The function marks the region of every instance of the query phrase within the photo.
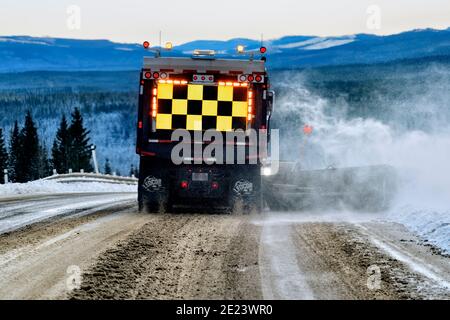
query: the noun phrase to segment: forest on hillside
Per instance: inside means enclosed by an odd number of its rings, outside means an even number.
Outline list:
[[[270,72],[272,86],[276,93],[276,107],[271,128],[280,128],[282,138],[289,135],[302,120],[304,110],[313,109],[318,102],[322,103],[325,114],[347,118],[371,118],[409,129],[427,130],[428,122],[426,117],[432,117],[434,113],[449,107],[448,91],[450,93],[450,63],[429,60],[413,62],[411,61],[378,65],[364,65],[312,68],[297,70],[275,70]],[[36,124],[40,138],[49,155],[62,116],[69,118],[74,108],[79,108],[84,118],[84,124],[90,132],[91,143],[96,145],[100,165],[103,169],[108,157],[110,169],[127,175],[131,166],[137,167],[138,158],[135,152],[135,132],[139,71],[124,71],[122,72],[32,72],[9,74],[0,74],[0,125],[7,141],[15,120],[21,122],[29,109]],[[449,123],[448,112],[443,112],[436,126],[444,126]],[[419,117],[413,112],[422,112]]]

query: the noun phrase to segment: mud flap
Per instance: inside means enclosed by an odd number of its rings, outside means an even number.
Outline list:
[[[167,169],[161,166],[159,166],[157,162],[151,163],[147,161],[141,161],[139,182],[138,191],[138,197],[139,211],[151,213],[163,213],[167,212],[171,209],[170,192],[170,182],[169,173]]]
[[[247,168],[247,172],[241,171],[240,174],[233,175],[230,185],[230,206],[233,214],[239,214],[260,213],[262,210],[262,198],[261,181],[260,168],[256,165],[255,168]]]

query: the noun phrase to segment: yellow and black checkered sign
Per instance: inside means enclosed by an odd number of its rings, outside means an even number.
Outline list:
[[[247,87],[221,86],[197,84],[175,85],[171,83],[159,83],[157,89],[158,110],[156,120],[156,129],[165,130],[185,129],[190,130],[203,130],[214,129],[220,131],[230,131],[236,129],[246,129],[246,122],[248,105],[247,92]]]

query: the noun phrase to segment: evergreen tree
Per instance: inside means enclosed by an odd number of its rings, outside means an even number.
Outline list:
[[[133,175],[137,178],[139,175],[139,171],[137,167],[135,168],[133,164],[131,164],[131,166],[129,176],[133,176]]]
[[[59,173],[67,173],[69,168],[70,158],[70,147],[71,149],[70,141],[69,130],[65,115],[63,115],[62,119],[53,144],[52,151],[52,164],[54,169]]]
[[[104,174],[106,174],[111,175],[112,173],[112,171],[109,160],[107,157],[106,160],[104,170]]]
[[[30,111],[27,111],[25,118],[25,124],[20,134],[21,138],[21,148],[20,157],[17,159],[19,171],[17,182],[25,182],[39,179],[39,141],[38,136],[37,129],[32,118]]]
[[[18,123],[19,122],[15,121],[10,137],[10,147],[9,164],[8,162],[9,168],[8,172],[10,181],[15,182],[21,179],[20,175],[19,160],[22,156],[21,154],[22,150],[21,145],[21,137],[19,129]]]
[[[4,178],[4,169],[7,169],[8,167],[8,155],[4,139],[3,135],[3,131],[1,127],[0,129],[0,178],[0,182],[4,181],[3,176]]]
[[[46,144],[45,146],[45,143],[39,147],[39,178],[43,178],[48,176],[52,174],[51,166],[50,161],[48,158],[48,154]]]
[[[79,109],[75,108],[74,112],[72,114],[72,120],[71,124],[69,128],[70,139],[71,145],[69,155],[69,167],[73,169],[74,172],[79,172],[81,168],[90,173],[93,169],[90,163],[91,154],[89,136],[90,131],[85,128],[83,124],[83,119]]]

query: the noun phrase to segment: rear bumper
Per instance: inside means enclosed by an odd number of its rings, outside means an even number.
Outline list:
[[[211,203],[215,206],[228,206],[233,196],[240,196],[244,198],[251,197],[256,193],[260,191],[260,183],[254,182],[260,179],[260,165],[175,165],[170,162],[153,158],[143,157],[141,159],[139,187],[139,197],[150,195],[154,198],[155,194],[162,198],[167,198],[170,203],[186,205],[206,205]],[[199,180],[199,173],[201,177]]]

